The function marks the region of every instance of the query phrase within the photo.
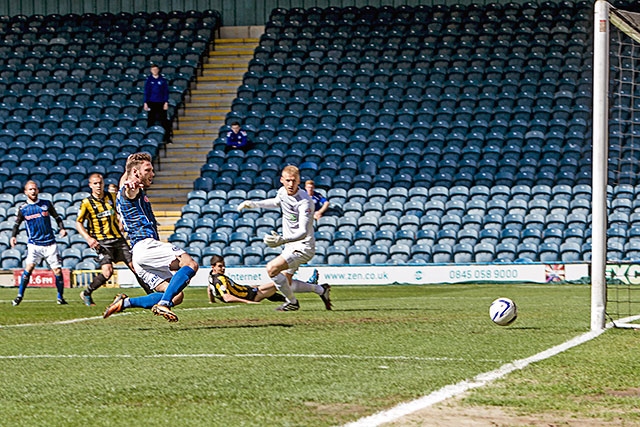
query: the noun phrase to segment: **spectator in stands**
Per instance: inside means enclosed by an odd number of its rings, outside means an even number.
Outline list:
[[[51,223],[51,216],[55,219],[59,229],[59,235],[64,238],[67,234],[61,218],[50,201],[38,199],[39,189],[37,183],[29,179],[24,186],[24,192],[28,200],[18,208],[16,220],[10,241],[11,248],[16,246],[20,224],[24,221],[28,237],[26,264],[25,268],[20,279],[17,297],[13,300],[12,305],[17,307],[21,302],[32,273],[36,265],[45,260],[54,274],[57,291],[57,304],[62,305],[68,304],[63,297],[64,287],[61,258],[59,253]]]
[[[156,219],[146,193],[153,181],[154,173],[151,156],[147,153],[140,152],[129,155],[121,182],[121,186],[116,199],[116,207],[120,218],[132,246],[132,261],[136,274],[144,280],[154,292],[145,296],[130,298],[125,294],[118,294],[102,315],[105,318],[132,307],[151,309],[153,314],[160,316],[171,322],[178,322],[178,317],[170,308],[178,304],[183,300],[183,290],[198,271],[198,265],[189,254],[169,243],[160,241]]]
[[[124,262],[135,273],[132,262],[132,258],[128,244],[120,230],[121,226],[115,210],[115,194],[108,192],[104,193],[104,181],[102,175],[98,173],[92,173],[88,180],[91,191],[90,196],[82,200],[76,222],[76,229],[85,239],[90,248],[94,249],[98,255],[97,259],[101,269],[101,273],[97,274],[85,290],[81,291],[80,296],[83,302],[88,306],[95,306],[91,293],[106,283],[113,274],[113,263]],[[137,281],[147,294],[152,292],[149,286],[136,275]],[[86,219],[87,227],[83,226]]]
[[[292,285],[298,285],[299,280],[292,278],[300,265],[306,263],[312,259],[315,253],[315,241],[312,218],[314,206],[310,196],[300,188],[300,172],[296,166],[288,165],[283,169],[280,180],[282,186],[273,198],[262,200],[246,200],[239,204],[238,210],[258,208],[279,208],[282,213],[282,236],[273,230],[271,234],[264,235],[264,243],[268,246],[273,248],[285,245],[281,254],[268,262],[266,269],[269,276],[275,283],[278,290],[284,294],[287,301],[275,310],[282,311],[295,311],[299,309],[299,302],[296,297]],[[330,288],[328,285],[321,296],[327,310],[331,310]]]
[[[278,293],[275,283],[271,282],[255,287],[237,284],[232,279],[225,275],[226,266],[223,258],[218,255],[214,255],[211,259],[211,271],[209,277],[208,295],[210,303],[215,303],[215,297],[226,303],[238,302],[250,304],[256,304],[264,299],[277,302],[285,302],[286,300],[282,294]],[[329,286],[328,284],[320,285],[317,284],[319,278],[318,271],[314,270],[311,278],[306,282],[300,282],[296,281],[292,286],[295,292],[314,292],[319,295],[324,295],[326,290]]]
[[[169,85],[167,80],[160,73],[160,69],[158,65],[152,64],[150,68],[150,75],[147,77],[144,88],[144,110],[148,112],[147,126],[150,127],[158,123],[165,129],[164,142],[171,142],[171,133],[172,129],[167,116],[169,105]]]
[[[320,193],[315,191],[315,184],[313,180],[307,180],[305,183],[305,188],[308,194],[312,199],[315,205],[314,219],[317,220],[322,217],[329,207],[329,201]]]
[[[247,132],[242,129],[240,123],[234,121],[231,125],[231,130],[227,133],[226,137],[226,141],[225,152],[235,149],[241,150],[245,153],[250,150],[252,145],[248,138]]]

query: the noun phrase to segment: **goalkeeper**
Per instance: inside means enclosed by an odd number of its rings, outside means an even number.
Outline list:
[[[311,260],[315,253],[315,242],[313,224],[314,206],[313,199],[300,187],[300,174],[297,166],[289,165],[283,169],[280,180],[282,186],[278,191],[275,198],[258,201],[250,200],[243,201],[238,207],[239,211],[249,208],[280,208],[282,212],[282,235],[278,234],[275,230],[264,237],[264,243],[270,247],[284,246],[282,253],[268,263],[266,267],[268,276],[272,279],[279,291],[286,297],[286,301],[275,310],[282,311],[295,311],[299,309],[299,303],[292,289],[292,285],[302,285],[303,282],[292,279],[299,266]],[[330,292],[330,287],[327,286],[321,297],[327,309],[331,309]]]

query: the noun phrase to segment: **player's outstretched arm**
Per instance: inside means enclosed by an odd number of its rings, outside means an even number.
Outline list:
[[[245,200],[238,205],[237,209],[239,212],[245,209],[253,209],[257,207],[255,203],[253,201],[249,200]]]

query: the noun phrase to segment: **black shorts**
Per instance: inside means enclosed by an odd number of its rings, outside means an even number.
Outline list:
[[[96,250],[98,254],[97,260],[100,266],[113,263],[120,262],[131,263],[132,258],[129,246],[125,239],[112,239],[106,240],[99,241],[99,246]]]

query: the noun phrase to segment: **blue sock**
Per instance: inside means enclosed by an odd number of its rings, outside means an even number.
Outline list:
[[[132,298],[125,300],[125,308],[133,307],[134,308],[139,308],[150,309],[160,301],[163,295],[162,293],[156,292],[155,293],[149,294],[144,296]]]
[[[170,306],[172,305],[172,299],[186,287],[190,279],[195,275],[195,271],[191,267],[187,266],[183,266],[178,270],[172,278],[159,303],[163,305]]]
[[[56,276],[55,277],[55,283],[57,290],[58,294],[56,298],[61,299],[63,298],[64,288],[64,282],[63,277],[62,275],[58,275]]]
[[[28,284],[30,279],[31,273],[27,272],[27,270],[24,270],[21,276],[18,292],[18,297],[23,297],[26,288]]]

